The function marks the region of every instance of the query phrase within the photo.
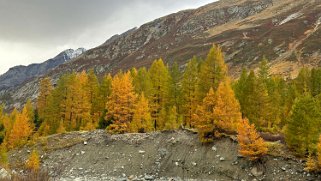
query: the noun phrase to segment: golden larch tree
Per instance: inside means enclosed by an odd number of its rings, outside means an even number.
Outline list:
[[[179,128],[180,124],[179,119],[179,115],[178,115],[176,106],[173,106],[169,111],[168,116],[166,117],[168,117],[165,123],[165,129],[168,130],[174,130]]]
[[[93,93],[91,93],[91,88],[89,85],[89,78],[86,72],[84,71],[77,75],[77,79],[79,82],[78,96],[76,102],[77,102],[76,107],[76,118],[81,130],[92,130],[95,128],[96,122],[94,124],[92,117],[91,118],[92,99]]]
[[[22,113],[19,113],[16,117],[14,122],[13,127],[9,135],[7,142],[8,148],[13,148],[17,146],[20,146],[26,143],[28,139],[32,134],[33,130],[32,129],[33,126],[30,124],[30,120],[28,116],[27,108],[25,106],[22,111]]]
[[[213,46],[210,50],[204,62],[201,63],[200,68],[199,75],[198,92],[200,100],[202,100],[206,95],[210,89],[211,88],[212,88],[216,91],[220,82],[226,77],[227,73],[227,67],[224,61],[224,58],[222,50],[220,46],[214,45]]]
[[[148,100],[145,98],[144,93],[141,93],[141,95],[136,105],[135,106],[134,114],[133,115],[133,119],[131,123],[130,124],[130,128],[131,132],[136,132],[143,133],[153,131],[153,124],[150,112]]]
[[[267,154],[268,150],[266,143],[264,141],[257,132],[255,127],[254,124],[250,124],[248,120],[244,119],[238,126],[238,137],[237,135],[239,146],[239,153],[253,161],[258,159]]]
[[[194,127],[192,118],[194,113],[195,113],[198,103],[199,104],[197,92],[198,88],[197,89],[198,77],[198,66],[197,59],[195,56],[193,59],[189,61],[185,70],[183,74],[182,83],[182,90],[183,106],[182,104],[184,119],[184,126],[193,127]]]
[[[38,152],[35,150],[33,150],[30,155],[27,161],[26,162],[26,168],[30,170],[30,171],[37,172],[39,171],[40,167],[40,160]]]
[[[314,157],[314,156],[311,155],[313,154],[309,154],[309,155],[306,162],[304,170],[308,172],[312,172],[317,170],[318,169],[318,165]]]
[[[94,125],[97,125],[98,122],[96,122],[102,115],[104,108],[105,107],[101,107],[99,91],[99,82],[94,70],[92,69],[91,69],[88,74],[88,80],[86,85],[83,86],[87,89],[86,93],[87,93],[88,100],[91,106],[91,112],[90,110],[91,118],[93,121],[94,122],[90,122]]]
[[[170,84],[170,75],[167,67],[164,63],[162,59],[161,59],[154,61],[152,65],[149,70],[150,79],[152,83],[151,93],[150,104],[151,108],[152,118],[154,122],[154,126],[156,130],[162,130],[164,127],[164,123],[165,121],[163,115],[162,117],[162,112],[165,109],[169,102]]]
[[[216,124],[218,128],[225,130],[229,132],[236,132],[238,123],[242,120],[242,117],[239,103],[235,96],[234,92],[231,87],[230,82],[227,78],[226,80],[220,83],[217,91],[215,95],[216,99],[215,101],[214,116],[215,121],[216,119]]]
[[[43,120],[47,115],[47,108],[49,103],[49,99],[48,99],[53,89],[51,82],[51,80],[47,77],[43,79],[42,79],[40,83],[39,93],[37,101],[37,106],[36,106],[38,111],[39,117],[39,118]]]
[[[107,119],[113,118],[114,122],[110,127],[109,130],[114,133],[123,133],[128,132],[130,131],[129,126],[130,123],[132,119],[134,111],[134,107],[136,99],[136,94],[134,93],[134,89],[132,83],[132,79],[129,72],[125,73],[120,73],[115,76],[112,81],[112,92],[107,103],[107,108],[108,112]]]
[[[196,120],[192,123],[194,124],[198,131],[201,142],[209,142],[213,141],[214,134],[213,133],[215,125],[215,121],[213,115],[214,108],[215,104],[215,94],[213,88],[211,88],[204,99],[203,98],[203,103],[199,106],[198,107],[195,114],[193,115],[193,119],[191,120]]]

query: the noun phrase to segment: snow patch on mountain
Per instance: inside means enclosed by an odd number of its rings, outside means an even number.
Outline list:
[[[290,15],[282,21],[278,24],[281,25],[282,25],[294,19],[301,17],[303,14],[304,13],[298,12]]]
[[[71,59],[73,59],[79,56],[85,52],[87,50],[83,48],[79,48],[75,50],[73,49],[69,49],[64,51],[64,53],[65,53],[67,57],[65,57],[65,61],[67,61]]]

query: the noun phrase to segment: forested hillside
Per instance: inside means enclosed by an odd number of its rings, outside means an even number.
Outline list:
[[[2,163],[6,164],[6,151],[19,147],[48,135],[83,130],[105,129],[110,134],[141,133],[168,130],[175,130],[182,128],[196,130],[202,143],[212,142],[220,137],[228,135],[236,135],[239,143],[239,153],[251,160],[259,160],[269,151],[269,144],[260,137],[260,133],[284,135],[287,147],[298,157],[308,157],[307,170],[312,171],[319,170],[321,165],[321,144],[320,140],[321,112],[321,101],[320,97],[321,89],[321,69],[310,69],[303,68],[296,79],[286,82],[282,77],[270,76],[266,58],[262,60],[258,72],[244,69],[240,78],[234,81],[228,77],[228,72],[220,46],[213,45],[205,60],[195,57],[184,67],[180,67],[177,63],[170,66],[165,65],[162,59],[155,60],[149,68],[144,67],[124,72],[120,71],[114,76],[108,74],[100,79],[95,75],[94,71],[64,74],[54,86],[49,78],[45,78],[41,81],[40,94],[35,108],[29,100],[21,112],[15,109],[11,114],[1,113],[0,121],[1,125],[1,141]],[[37,163],[37,153],[33,152],[31,158]],[[39,166],[28,163],[33,168]]]

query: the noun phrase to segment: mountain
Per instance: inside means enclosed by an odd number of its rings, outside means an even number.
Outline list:
[[[149,66],[152,61],[161,57],[170,65],[175,61],[184,66],[187,61],[195,55],[204,57],[213,43],[220,44],[225,54],[225,58],[230,68],[230,76],[237,77],[243,67],[255,69],[260,61],[264,56],[270,60],[271,73],[281,75],[287,78],[294,78],[302,66],[309,67],[319,66],[321,58],[321,31],[320,27],[321,19],[321,0],[221,0],[196,9],[181,11],[155,20],[121,34],[112,37],[100,46],[87,51],[81,56],[60,65],[45,74],[55,79],[64,72],[87,70],[93,68],[97,74],[114,73],[121,69],[125,70],[132,67]],[[10,92],[6,89],[0,100],[10,100],[8,104],[19,106],[29,97],[36,98],[38,79],[29,79]]]
[[[160,18],[119,35],[114,36],[102,45],[88,51],[81,57],[58,68],[55,72],[63,72],[70,69],[78,71],[94,67],[98,73],[115,72],[121,69],[128,69],[132,67],[149,66],[153,60],[161,57],[170,64],[175,60],[183,64],[194,55],[204,57],[213,43],[220,44],[225,52],[226,61],[230,66],[232,76],[237,77],[242,67],[256,68],[258,63],[264,56],[270,60],[273,74],[280,74],[289,78],[295,77],[302,66],[318,66],[321,57],[319,44],[321,43],[320,29],[321,17],[321,1],[313,0],[309,1],[303,0],[221,0],[196,9],[183,11]]]
[[[42,63],[36,64],[31,64],[27,66],[22,66],[22,65],[11,68],[5,73],[2,75],[0,75],[0,95],[2,95],[2,100],[8,99],[11,100],[10,95],[7,94],[12,91],[13,91],[18,87],[27,83],[32,80],[38,79],[40,77],[45,75],[52,70],[60,65],[65,63],[73,59],[78,57],[86,51],[84,48],[79,48],[75,50],[71,49],[68,49],[60,53],[56,56]],[[7,102],[8,104],[8,101],[4,101],[2,102]]]
[[[10,68],[7,72],[0,76],[0,91],[1,89],[10,88],[16,86],[30,79],[41,76],[45,74],[49,71],[58,66],[70,60],[79,56],[84,52],[85,52],[85,49],[81,48],[77,49],[78,50],[69,49],[62,52],[55,57],[44,62],[39,64],[33,64],[26,66],[21,66],[23,65],[12,67],[14,68]]]

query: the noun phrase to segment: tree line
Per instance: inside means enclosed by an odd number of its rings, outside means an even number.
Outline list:
[[[243,70],[239,79],[233,81],[228,76],[228,71],[220,46],[213,45],[205,59],[194,57],[184,67],[174,63],[170,66],[165,64],[162,59],[155,60],[149,68],[143,67],[138,69],[134,68],[125,72],[121,71],[113,76],[109,74],[99,79],[93,70],[86,72],[65,74],[53,85],[49,77],[41,80],[38,99],[34,108],[29,100],[20,113],[16,109],[10,114],[4,114],[1,108],[0,127],[2,144],[10,149],[23,144],[32,137],[44,136],[59,133],[82,130],[105,129],[112,134],[125,133],[142,133],[163,130],[174,130],[181,127],[197,129],[201,142],[209,142],[223,134],[238,134],[241,151],[248,153],[247,149],[251,149],[251,158],[255,159],[267,152],[266,146],[256,131],[284,134],[286,142],[289,148],[301,156],[310,155],[310,158],[316,158],[318,153],[317,145],[319,140],[321,121],[321,68],[311,69],[303,68],[295,80],[285,80],[279,76],[271,76],[267,60],[263,58],[257,71],[252,71]],[[249,148],[249,139],[253,141],[255,148]]]

